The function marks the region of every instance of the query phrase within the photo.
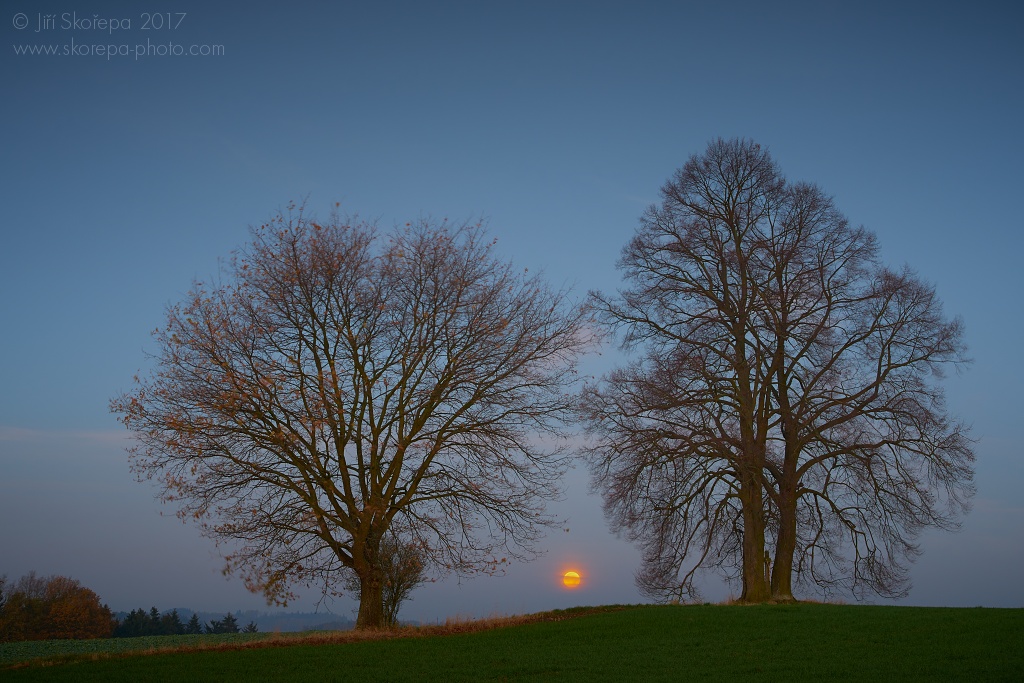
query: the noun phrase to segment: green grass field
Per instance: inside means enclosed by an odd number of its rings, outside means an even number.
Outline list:
[[[464,634],[240,650],[138,655],[0,670],[0,679],[7,681],[361,681],[515,681],[538,680],[591,681],[731,681],[742,680],[777,681],[1024,681],[1024,609],[928,608],[801,604],[764,606],[646,606]],[[2,666],[11,666],[11,658],[0,648]]]

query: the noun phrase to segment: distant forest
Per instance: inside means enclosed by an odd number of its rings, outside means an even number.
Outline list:
[[[199,614],[193,612],[186,622],[182,620],[176,608],[161,614],[154,605],[148,612],[140,608],[123,615],[114,615],[117,624],[113,630],[112,637],[135,637],[161,635],[171,635],[229,633],[254,633],[259,631],[256,621],[249,621],[247,625],[240,628],[236,617],[230,611],[221,620],[214,620],[204,623],[200,620]]]
[[[174,634],[295,631],[318,630],[348,630],[355,626],[354,620],[339,615],[327,613],[267,613],[254,610],[240,611],[223,615],[211,612],[195,612],[187,608],[175,608],[161,613],[153,606],[148,612],[142,609],[113,613],[119,624],[112,637],[130,637],[146,635],[170,635]]]
[[[342,630],[354,627],[354,621],[336,615],[320,613],[262,614],[252,610],[221,615],[178,608],[160,612],[155,606],[147,611],[141,608],[126,612],[112,612],[93,591],[83,586],[76,580],[61,576],[40,577],[32,572],[9,584],[5,576],[0,576],[0,642],[37,640],[78,639],[251,632],[266,631]]]

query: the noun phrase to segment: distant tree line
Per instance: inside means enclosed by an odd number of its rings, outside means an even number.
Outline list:
[[[129,612],[123,619],[118,621],[112,637],[132,637],[170,635],[235,633],[258,633],[258,626],[253,620],[245,626],[240,628],[235,616],[229,611],[222,620],[213,620],[204,624],[194,612],[186,622],[182,620],[176,608],[161,614],[155,606],[147,612],[140,608]]]
[[[223,619],[203,623],[194,612],[186,622],[182,620],[176,609],[162,613],[154,606],[148,612],[140,608],[132,611],[119,620],[92,590],[82,586],[79,581],[63,576],[38,577],[34,571],[9,584],[6,576],[0,576],[0,642],[35,640],[80,639],[169,635],[233,633],[256,633],[259,626],[253,621],[240,628],[235,616],[229,612]]]

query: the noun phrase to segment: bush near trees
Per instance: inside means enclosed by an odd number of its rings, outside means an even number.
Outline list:
[[[113,632],[116,622],[109,608],[101,603],[98,596],[91,590],[82,586],[78,581],[62,576],[39,577],[33,571],[8,586],[5,576],[0,581],[0,641],[48,640],[53,639],[81,639],[109,637]]]
[[[390,532],[381,540],[380,549],[376,561],[383,580],[383,596],[384,626],[398,626],[398,614],[401,604],[409,599],[413,590],[429,580],[424,555],[419,545]],[[345,583],[345,587],[354,594],[358,593],[360,587],[359,576],[351,572]]]

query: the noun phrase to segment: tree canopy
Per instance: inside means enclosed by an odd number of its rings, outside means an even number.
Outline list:
[[[510,558],[530,558],[539,535],[549,521],[542,504],[556,494],[567,456],[554,440],[572,409],[576,359],[587,346],[583,314],[562,291],[551,290],[542,279],[496,257],[482,226],[423,220],[383,235],[372,225],[333,215],[323,223],[294,207],[253,230],[252,241],[232,258],[215,283],[196,282],[183,302],[169,307],[166,324],[156,332],[155,368],[132,391],[112,400],[112,408],[138,440],[130,455],[137,474],[160,482],[163,498],[215,540],[228,542],[227,571],[240,573],[249,588],[276,602],[287,602],[296,583],[334,592],[344,572],[355,572],[360,581],[359,627],[383,624],[381,542],[390,531],[413,543],[432,570],[457,572],[494,571]]]
[[[587,454],[612,524],[640,544],[645,558],[638,582],[651,596],[695,596],[694,576],[710,568],[740,582],[745,601],[791,600],[793,577],[826,592],[837,588],[895,596],[905,592],[907,563],[919,552],[915,540],[924,527],[955,528],[973,491],[973,449],[965,427],[946,412],[941,381],[945,369],[967,364],[962,322],[945,318],[934,289],[909,269],[892,270],[880,263],[876,238],[867,230],[851,226],[820,187],[787,181],[766,149],[749,140],[718,140],[687,161],[661,189],[662,202],[647,209],[619,264],[628,286],[616,296],[592,292],[589,305],[637,358],[584,390],[581,413],[593,438]]]

